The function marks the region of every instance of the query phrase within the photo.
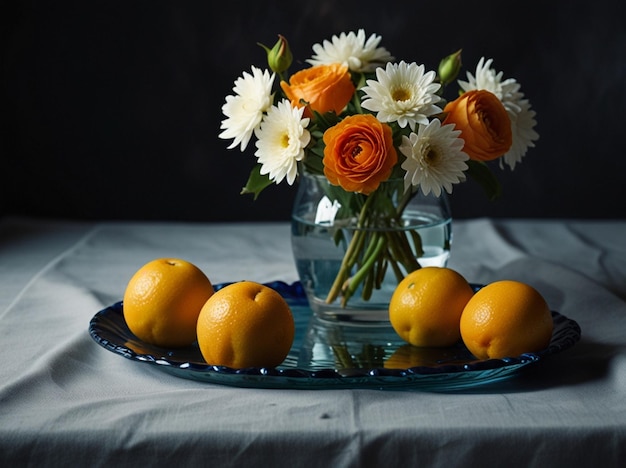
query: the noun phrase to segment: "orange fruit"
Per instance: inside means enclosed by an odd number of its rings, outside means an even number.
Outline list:
[[[461,336],[465,345],[474,356],[480,359],[515,357],[527,352],[537,352],[547,347],[551,339],[553,328],[553,322],[550,310],[543,296],[533,286],[517,281],[503,280],[488,284],[478,291],[465,306],[460,323]]]
[[[188,346],[196,340],[196,324],[201,308],[214,292],[212,284],[205,274],[196,266],[187,261],[174,258],[160,258],[149,262],[136,271],[127,284],[123,299],[123,313],[127,326],[136,337],[145,342],[168,348]]]
[[[258,367],[276,367],[285,359],[293,343],[295,332],[295,326],[291,309],[283,297],[275,290],[265,285],[251,281],[242,281],[227,285],[215,293],[203,306],[197,321],[197,338],[201,354],[208,364],[235,368]]]
[[[461,274],[448,267],[422,267],[410,273],[398,284],[392,296],[389,306],[389,318],[392,326],[396,332],[402,339],[415,346],[426,347],[441,347],[450,346],[459,341],[461,337],[459,324],[462,311],[473,294],[473,289]]]

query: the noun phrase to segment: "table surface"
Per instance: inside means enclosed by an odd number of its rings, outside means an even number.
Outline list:
[[[100,347],[88,334],[88,324],[96,312],[120,300],[129,277],[143,264],[157,257],[180,257],[196,263],[216,283],[246,279],[261,282],[298,280],[290,249],[290,231],[288,223],[229,224],[157,222],[82,222],[11,217],[0,220],[0,465],[56,466],[209,464],[213,466],[476,466],[623,466],[626,457],[626,221],[584,220],[475,219],[454,221],[451,266],[476,284],[507,278],[527,282],[541,291],[552,309],[576,321],[582,329],[582,339],[571,348],[525,369],[511,379],[467,390],[448,391],[353,389],[304,390],[239,388],[178,378],[151,366],[125,359]]]

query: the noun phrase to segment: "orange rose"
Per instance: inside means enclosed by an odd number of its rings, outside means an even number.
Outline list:
[[[484,90],[473,90],[465,93],[455,100],[447,104],[444,109],[446,116],[443,124],[453,123],[462,133],[461,137],[465,142],[463,151],[467,153],[471,159],[479,161],[487,161],[495,159],[503,155],[511,148],[512,140],[511,121],[501,101],[491,92]]]
[[[309,103],[304,113],[305,117],[312,117],[312,111],[316,111],[322,114],[331,111],[340,114],[352,97],[355,90],[347,67],[340,64],[314,66],[300,71],[291,76],[289,83],[283,81],[279,84],[293,106],[301,107],[304,105],[301,101]]]
[[[369,194],[376,190],[381,182],[388,179],[397,160],[397,154],[393,144],[392,131],[389,126],[378,121],[372,114],[357,114],[346,118],[326,131],[322,137],[325,144],[323,163],[324,167],[324,172],[331,184],[340,186],[347,191]]]

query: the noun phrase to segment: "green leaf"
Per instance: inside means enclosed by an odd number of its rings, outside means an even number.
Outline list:
[[[304,161],[307,171],[313,174],[323,174],[324,167],[323,164],[323,145],[317,145],[311,148],[310,147],[310,152],[307,156]]]
[[[501,184],[490,169],[485,163],[472,160],[468,160],[467,163],[469,167],[468,172],[469,176],[471,177],[482,186],[489,200],[496,200],[501,196],[502,190]]]
[[[268,175],[260,175],[261,164],[257,164],[253,169],[250,174],[247,182],[245,186],[241,190],[240,194],[254,194],[254,199],[256,200],[261,192],[267,187],[273,183],[270,179]]]
[[[334,111],[330,111],[323,114],[321,114],[317,111],[313,111],[314,117],[314,122],[318,130],[322,132],[322,134],[329,128],[334,126],[341,120]]]

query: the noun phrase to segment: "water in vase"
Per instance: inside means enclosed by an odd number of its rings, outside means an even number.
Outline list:
[[[318,316],[332,320],[350,321],[362,323],[380,322],[388,320],[388,303],[398,283],[396,275],[388,268],[381,289],[374,289],[370,299],[366,301],[361,299],[360,288],[353,296],[346,307],[342,307],[338,301],[328,304],[325,299],[332,286],[342,261],[347,243],[353,230],[335,225],[324,226],[294,215],[292,222],[292,248],[300,279],[307,293],[311,308]],[[411,213],[405,230],[411,229],[417,232],[421,239],[423,255],[417,259],[421,266],[445,266],[449,258],[451,238],[451,220],[435,216],[429,213]],[[343,229],[342,241],[337,245],[334,241],[337,229]]]

